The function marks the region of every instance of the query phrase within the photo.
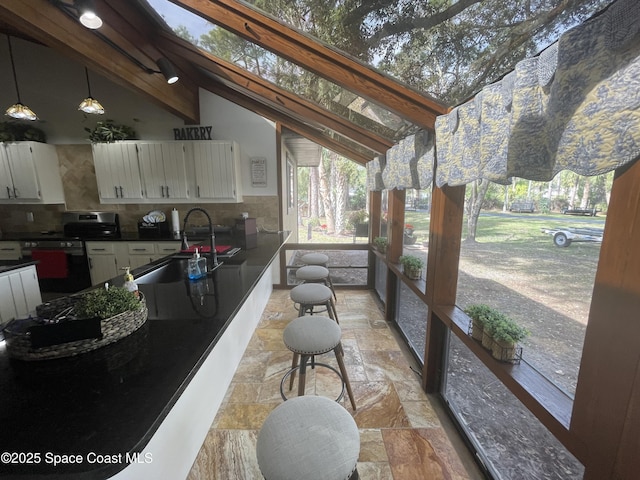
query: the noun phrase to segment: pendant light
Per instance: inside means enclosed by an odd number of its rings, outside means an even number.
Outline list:
[[[102,105],[95,99],[91,95],[91,89],[89,79],[88,70],[85,66],[85,71],[88,90],[88,97],[83,100],[77,109],[86,113],[91,114],[104,114],[104,109]]]
[[[7,36],[9,51],[17,97],[18,102],[7,109],[5,113],[6,115],[17,119],[34,121],[38,119],[37,115],[27,106],[21,103],[19,90],[11,43],[10,37],[8,34]]]

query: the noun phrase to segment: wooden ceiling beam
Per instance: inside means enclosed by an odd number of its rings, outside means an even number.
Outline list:
[[[228,86],[204,77],[198,80],[202,87],[221,97],[268,119],[281,124],[291,130],[317,143],[322,146],[358,163],[364,165],[374,157],[372,156],[367,156],[346,146],[327,136],[310,126],[296,120],[290,116],[279,111],[267,105],[260,103]]]
[[[371,150],[378,153],[384,153],[395,144],[391,141],[375,134],[324,108],[297,95],[280,88],[273,84],[233,64],[197,48],[190,43],[167,33],[158,35],[158,43],[163,50],[171,54],[173,60],[184,59],[231,83],[235,84],[242,90],[248,90],[258,96],[263,98],[282,109],[307,121],[334,131]]]
[[[134,91],[155,104],[188,122],[195,123],[199,122],[199,102],[197,88],[179,84],[169,85],[162,75],[150,75],[138,65],[125,53],[114,48],[47,0],[3,0],[0,4],[0,21],[7,23],[37,41],[89,67],[115,83]]]
[[[436,101],[400,84],[391,78],[318,42],[310,37],[233,0],[169,0],[172,2],[272,52],[380,105],[423,128],[433,129],[436,116],[446,113],[446,107]]]

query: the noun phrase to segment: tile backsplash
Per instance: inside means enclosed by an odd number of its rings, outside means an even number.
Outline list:
[[[204,208],[209,214],[215,224],[232,225],[236,218],[240,218],[242,212],[248,212],[250,217],[255,218],[259,229],[278,230],[278,196],[243,196],[244,201],[238,204],[216,203],[189,203],[173,205],[163,204],[100,204],[90,145],[58,145],[57,150],[65,195],[66,205],[0,205],[0,227],[3,232],[23,232],[56,231],[61,230],[61,214],[65,211],[114,211],[119,214],[121,229],[128,232],[136,232],[138,223],[147,212],[154,210],[164,211],[169,222],[173,206],[178,210],[181,223],[188,210],[196,206]],[[193,215],[191,224],[205,217]],[[28,221],[29,214],[33,214],[33,221]]]

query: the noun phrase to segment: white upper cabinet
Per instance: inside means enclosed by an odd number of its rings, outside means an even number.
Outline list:
[[[99,194],[102,203],[123,203],[130,200],[142,200],[143,192],[138,162],[136,143],[116,142],[118,143],[97,143],[92,145],[93,155]]]
[[[189,195],[185,159],[185,148],[183,143],[138,143],[138,156],[146,198],[158,200],[187,199]]]
[[[54,204],[64,203],[64,193],[56,149],[54,145],[45,144],[37,142],[17,142],[13,143],[0,144],[0,202],[7,203]]]
[[[240,170],[239,149],[237,142],[213,141],[195,141],[188,144],[192,151],[195,174],[195,195],[198,200],[221,202],[242,202]]]
[[[242,201],[240,172],[239,147],[237,143],[224,141],[160,142],[129,141],[125,142],[94,144],[93,151],[96,175],[101,203],[184,203],[196,201],[214,203],[237,203]]]

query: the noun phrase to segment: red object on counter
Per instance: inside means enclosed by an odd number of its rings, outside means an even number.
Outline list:
[[[67,253],[61,250],[39,250],[33,249],[31,255],[33,260],[39,261],[36,267],[38,278],[44,279],[47,278],[67,278],[69,273],[68,270]]]
[[[196,247],[200,253],[208,253],[212,250],[210,246],[203,246],[193,245],[186,249],[181,250],[181,253],[195,253]],[[231,249],[232,247],[228,245],[216,245],[215,249],[217,254],[223,254]]]

